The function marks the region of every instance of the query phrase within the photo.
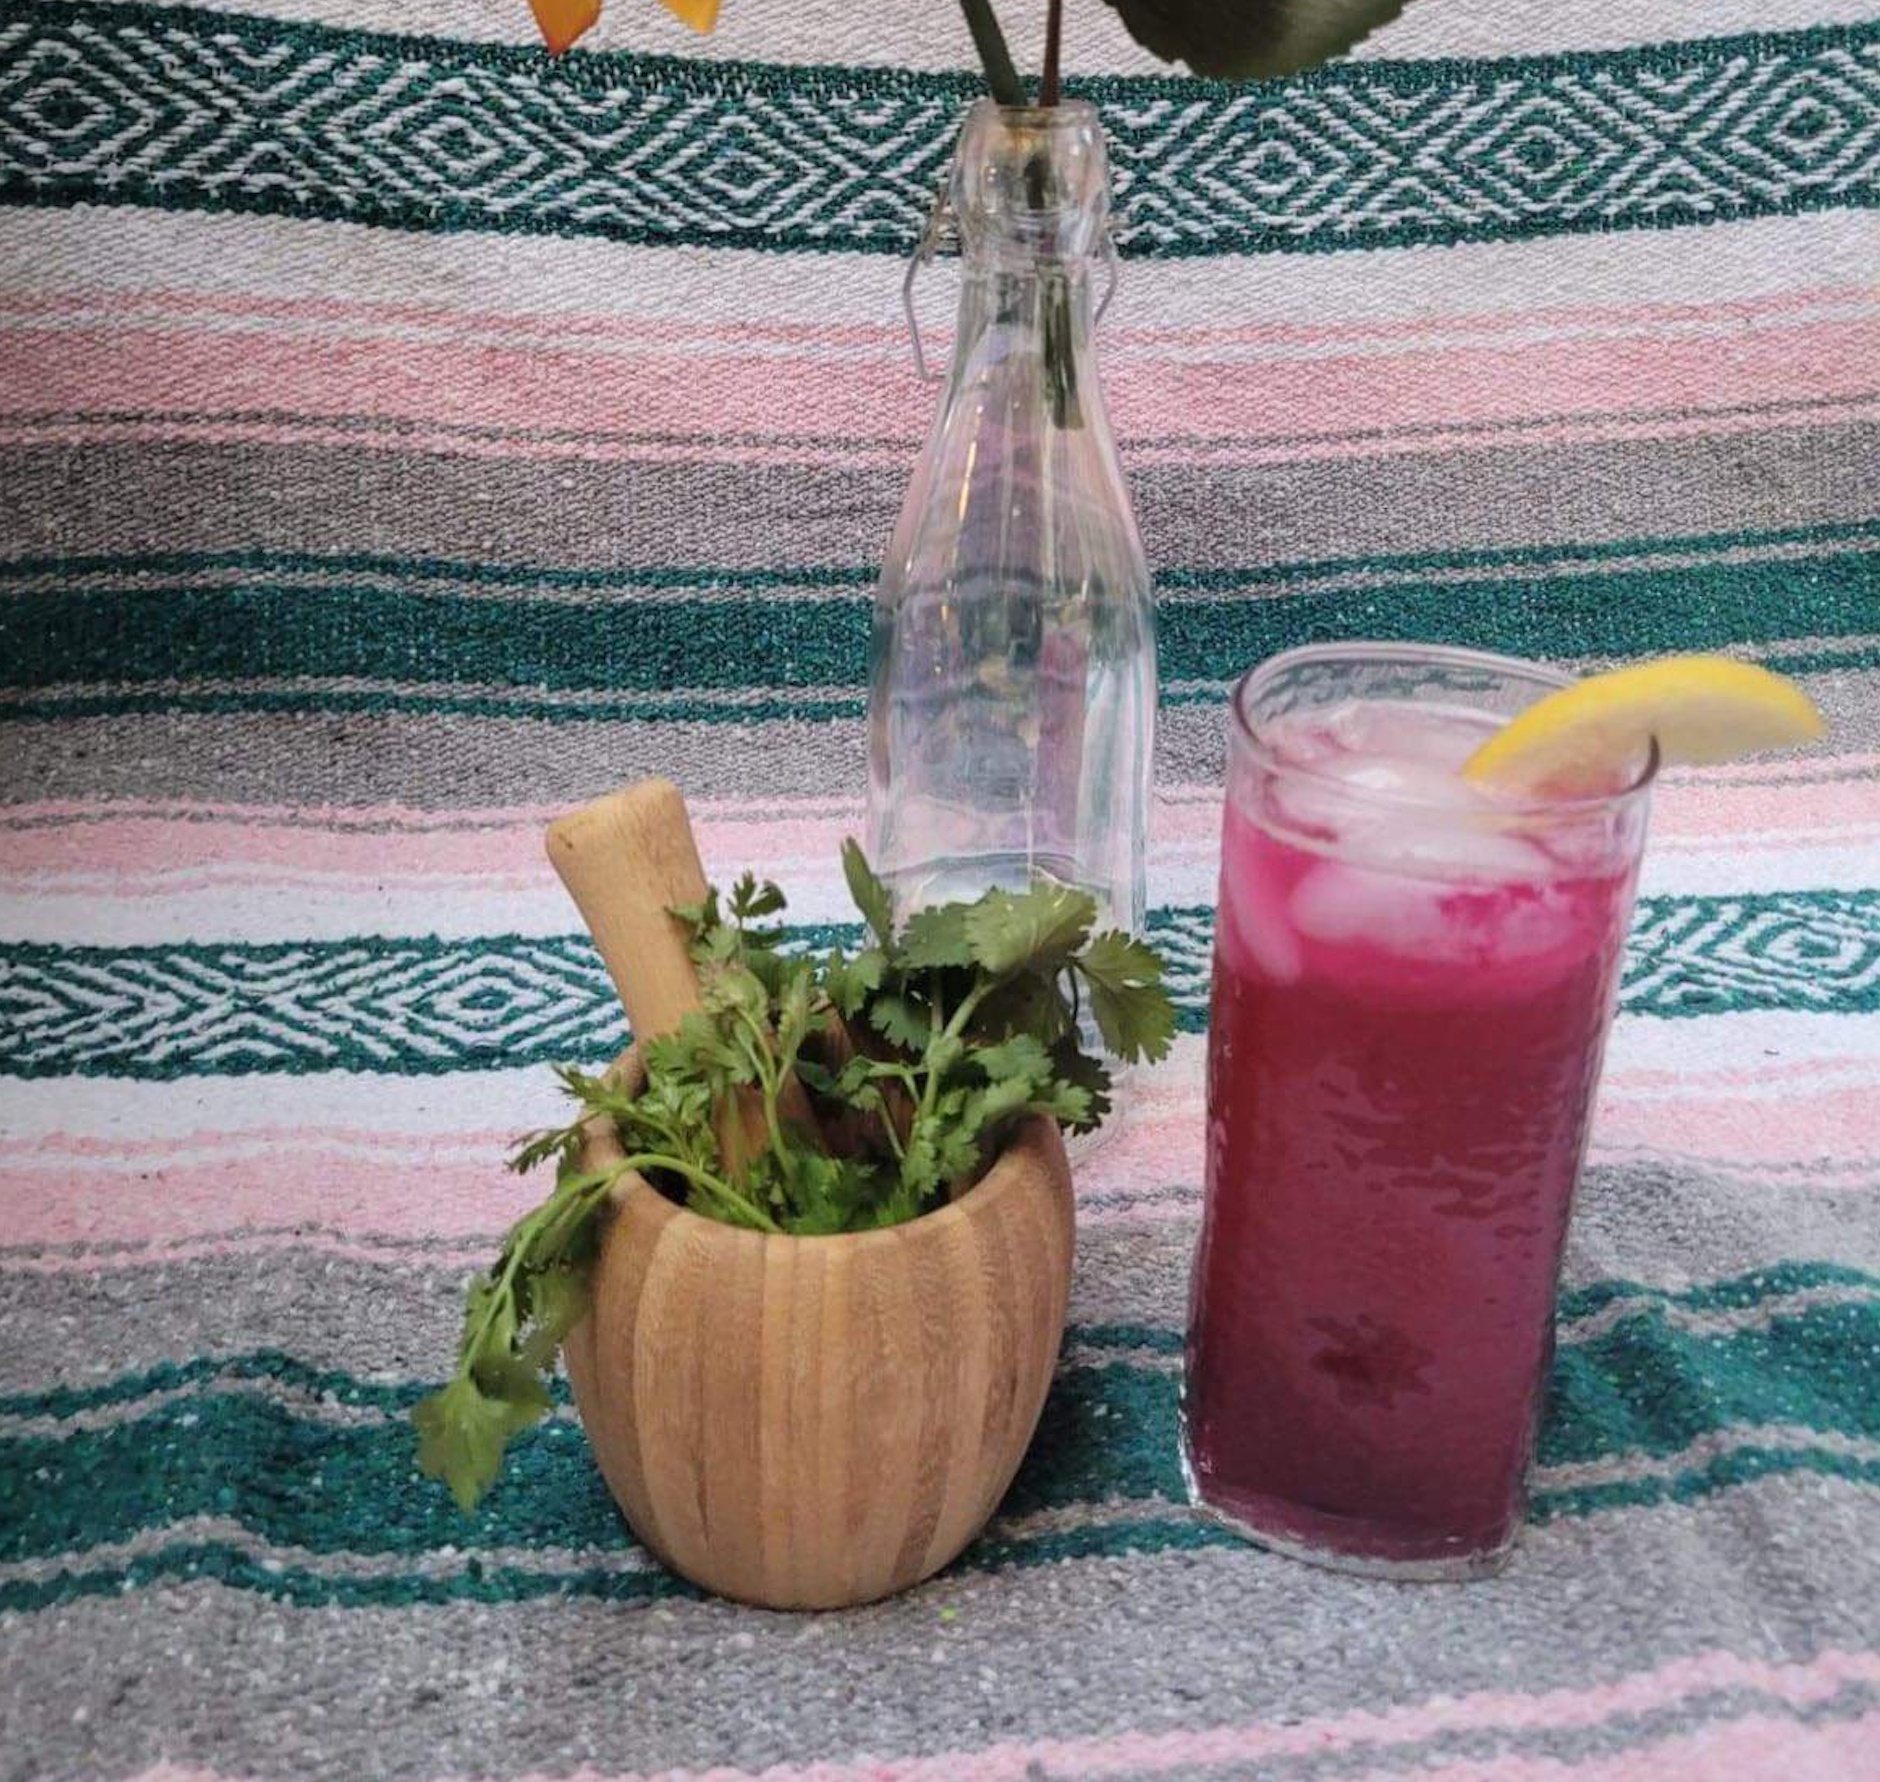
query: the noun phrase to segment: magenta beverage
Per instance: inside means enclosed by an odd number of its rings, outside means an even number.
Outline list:
[[[1238,689],[1232,726],[1210,1027],[1206,1209],[1194,1278],[1183,1404],[1184,1460],[1197,1501],[1256,1540],[1305,1558],[1400,1577],[1469,1577],[1494,1569],[1515,1537],[1549,1363],[1558,1268],[1627,927],[1646,815],[1649,762],[1609,797],[1553,805],[1500,803],[1460,777],[1462,762],[1497,725],[1563,681],[1537,666],[1459,651],[1356,645],[1296,651],[1257,670]]]

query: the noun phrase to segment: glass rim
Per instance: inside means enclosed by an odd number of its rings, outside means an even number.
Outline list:
[[[992,97],[983,95],[973,101],[969,109],[983,113],[991,112],[1006,120],[1033,128],[1054,127],[1061,128],[1072,124],[1085,125],[1097,116],[1097,107],[1093,101],[1072,97],[1063,97],[1056,105],[1046,106],[1032,103],[1016,106],[1002,104]]]
[[[1467,669],[1485,669],[1533,681],[1553,691],[1575,684],[1577,677],[1535,660],[1459,646],[1356,640],[1349,643],[1323,643],[1299,646],[1279,652],[1244,672],[1236,682],[1229,700],[1235,730],[1263,768],[1334,788],[1352,801],[1397,809],[1427,811],[1435,807],[1423,800],[1353,782],[1278,754],[1263,737],[1248,708],[1250,698],[1265,681],[1294,666],[1316,662],[1410,660]],[[1586,816],[1627,806],[1649,794],[1660,766],[1660,750],[1654,736],[1641,771],[1629,784],[1611,791],[1564,798],[1495,798],[1490,808],[1493,815],[1517,818]]]

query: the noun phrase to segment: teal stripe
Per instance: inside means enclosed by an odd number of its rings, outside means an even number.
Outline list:
[[[253,572],[257,578],[285,574],[350,575],[482,585],[493,589],[606,592],[638,587],[685,591],[803,587],[870,592],[877,572],[868,565],[806,565],[794,568],[669,565],[638,567],[573,567],[382,553],[321,553],[253,547],[227,550],[21,555],[0,559],[0,583],[42,584],[52,593],[85,577],[167,578],[233,570]],[[1156,577],[1165,591],[1229,592],[1251,582],[1292,581],[1354,574],[1403,575],[1422,581],[1455,571],[1647,557],[1880,541],[1880,518],[1803,525],[1500,547],[1374,553],[1229,566],[1163,568]]]
[[[6,0],[0,29],[0,201],[24,205],[116,204],[328,218],[405,229],[596,235],[624,241],[904,253],[915,241],[975,79],[962,75],[586,54],[554,65],[540,51],[379,35],[176,8]],[[1257,251],[1321,251],[1524,238],[1797,213],[1880,202],[1873,128],[1880,106],[1876,26],[1856,25],[1509,60],[1342,63],[1293,80],[1238,88],[1174,77],[1069,82],[1099,105],[1118,171],[1119,229],[1131,253],[1175,257]],[[348,103],[310,109],[304,95],[314,80]],[[256,141],[268,143],[265,181],[250,171]]]
[[[856,716],[862,708],[871,614],[867,601],[747,597],[647,601],[601,618],[585,603],[503,601],[337,581],[319,589],[260,579],[221,589],[170,583],[123,589],[61,589],[0,602],[0,688],[58,692],[7,704],[13,716],[161,709],[449,711],[556,718]],[[1162,600],[1158,648],[1164,683],[1207,683],[1211,699],[1244,667],[1290,646],[1358,637],[1461,644],[1538,657],[1623,656],[1793,639],[1858,639],[1838,655],[1872,660],[1871,636],[1880,625],[1880,551],[1848,551],[1808,559],[1504,576],[1468,582],[1410,578],[1387,588],[1302,589],[1282,599]],[[291,683],[255,692],[220,684],[253,680]],[[290,684],[309,679],[347,682],[343,689]],[[581,705],[556,704],[554,694],[581,696]]]
[[[209,1543],[175,1547],[129,1564],[63,1574],[48,1582],[0,1584],[0,1611],[26,1612],[168,1583],[216,1582],[295,1607],[398,1608],[458,1601],[511,1604],[533,1600],[597,1600],[624,1606],[702,1594],[664,1571],[616,1576],[598,1569],[543,1573],[472,1562],[464,1571],[440,1577],[349,1578],[255,1560],[229,1544]],[[1541,1524],[1617,1508],[1692,1502],[1759,1479],[1804,1474],[1880,1486],[1880,1465],[1823,1451],[1743,1450],[1668,1480],[1650,1480],[1574,1492],[1536,1493],[1529,1506],[1530,1521]],[[987,1538],[974,1543],[942,1577],[1037,1567],[1071,1561],[1146,1557],[1164,1553],[1246,1548],[1246,1542],[1222,1526],[1184,1514],[1148,1513],[1141,1518],[1082,1529],[1010,1539]]]
[[[315,1367],[277,1348],[224,1356],[198,1356],[184,1363],[163,1362],[84,1387],[64,1386],[0,1397],[0,1417],[67,1418],[88,1411],[135,1403],[138,1399],[227,1382],[268,1381],[310,1394],[324,1395],[343,1407],[367,1407],[391,1413],[407,1411],[430,1387],[424,1383],[360,1379],[343,1369]],[[1614,1277],[1560,1293],[1558,1318],[1570,1341],[1572,1325],[1618,1302],[1637,1302],[1633,1317],[1661,1318],[1666,1311],[1742,1311],[1809,1290],[1843,1287],[1880,1293],[1880,1276],[1851,1266],[1824,1261],[1787,1260],[1690,1288],[1670,1289]],[[1181,1355],[1185,1343],[1181,1329],[1137,1323],[1069,1324],[1063,1337],[1066,1349],[1132,1350],[1159,1358]],[[558,1377],[550,1386],[557,1404],[571,1402],[566,1383]]]
[[[0,1075],[37,1078],[75,1074],[164,1081],[195,1075],[301,1074],[329,1070],[420,1076],[609,1057],[627,1040],[615,993],[587,936],[418,937],[213,944],[186,942],[119,948],[0,942]],[[1845,1015],[1880,1011],[1880,890],[1820,891],[1744,896],[1644,898],[1639,903],[1622,976],[1619,1007],[1629,1015],[1664,1019],[1771,1009]],[[1212,939],[1209,905],[1153,910],[1148,933],[1165,954],[1182,1032],[1205,1028]],[[815,952],[856,936],[853,927],[807,925],[793,931],[794,942]]]
[[[111,1429],[0,1441],[0,1559],[71,1556],[71,1568],[53,1582],[0,1585],[0,1606],[26,1608],[92,1589],[177,1576],[192,1563],[244,1587],[274,1589],[252,1563],[216,1546],[85,1572],[82,1550],[195,1516],[237,1516],[258,1538],[324,1555],[396,1555],[418,1561],[452,1547],[476,1557],[504,1548],[626,1547],[626,1539],[574,1425],[548,1424],[518,1444],[509,1476],[469,1520],[412,1468],[409,1430],[398,1424],[337,1428],[298,1417],[284,1407],[208,1389]],[[1809,1307],[1759,1330],[1715,1338],[1689,1336],[1656,1317],[1629,1321],[1595,1341],[1561,1353],[1539,1451],[1542,1466],[1636,1454],[1675,1454],[1698,1437],[1779,1422],[1829,1435],[1880,1436],[1880,1305]],[[1001,1512],[1015,1518],[1075,1506],[1181,1496],[1175,1448],[1177,1382],[1169,1374],[1114,1364],[1061,1371],[1031,1453]],[[1750,1442],[1741,1455],[1697,1462],[1665,1479],[1580,1487],[1542,1497],[1538,1517],[1580,1514],[1616,1503],[1676,1501],[1795,1466],[1873,1480],[1875,1467],[1820,1448],[1785,1455]],[[360,1584],[307,1569],[279,1587],[329,1601],[409,1601],[489,1590],[505,1601],[545,1587],[542,1580],[484,1565],[465,1578],[425,1581],[406,1573]],[[1072,1551],[1138,1550],[1141,1525],[988,1543],[964,1562],[970,1566],[1031,1562]],[[640,1593],[656,1583],[579,1573],[557,1576],[559,1587],[580,1594]]]
[[[626,1606],[702,1594],[664,1571],[618,1575],[595,1569],[545,1573],[471,1562],[464,1571],[440,1577],[349,1578],[255,1560],[230,1544],[210,1543],[172,1547],[128,1564],[66,1573],[46,1582],[0,1584],[0,1611],[24,1612],[171,1583],[214,1582],[296,1607],[398,1608],[458,1601],[511,1604],[535,1600],[595,1600]],[[1693,1502],[1756,1480],[1803,1474],[1880,1487],[1880,1466],[1827,1451],[1739,1450],[1668,1480],[1646,1480],[1568,1492],[1539,1492],[1529,1502],[1530,1521],[1543,1524],[1619,1508]],[[942,1576],[1017,1570],[1066,1562],[1147,1557],[1165,1553],[1244,1549],[1247,1543],[1226,1528],[1188,1515],[1146,1513],[1144,1517],[1077,1530],[1015,1538],[988,1537],[973,1544]]]

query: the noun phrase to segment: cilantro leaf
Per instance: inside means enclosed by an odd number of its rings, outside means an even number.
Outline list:
[[[776,1040],[779,1051],[792,1062],[809,1032],[818,1011],[813,964],[806,960],[796,960],[785,967],[780,989],[772,992],[776,1007]]]
[[[1078,1132],[1089,1130],[1099,1123],[1101,1116],[1096,1113],[1092,1092],[1087,1087],[1053,1079],[1039,1089],[1027,1105],[1030,1112],[1046,1115],[1062,1126]],[[1103,1105],[1107,1112],[1107,1099]]]
[[[1024,893],[993,889],[965,910],[964,923],[974,962],[996,977],[1021,969],[1048,970],[1063,963],[1083,944],[1096,915],[1095,899],[1089,893],[1040,876]]]
[[[1051,1048],[1056,1082],[1082,1092],[1089,1110],[1086,1117],[1069,1121],[1072,1130],[1078,1132],[1094,1129],[1111,1111],[1111,1076],[1103,1063],[1083,1051],[1075,1033],[1068,1033]]]
[[[880,944],[886,949],[893,945],[892,898],[887,886],[871,869],[859,844],[850,838],[845,839],[842,850],[843,869],[852,900]]]
[[[887,964],[887,956],[877,946],[864,949],[850,960],[838,950],[831,951],[823,967],[824,990],[832,1004],[846,1020],[859,1012],[870,993],[881,986]]]
[[[1089,989],[1090,1009],[1109,1051],[1127,1061],[1162,1059],[1170,1049],[1175,1024],[1175,1009],[1163,986],[1163,961],[1149,946],[1127,934],[1113,930],[1095,936],[1073,963]]]
[[[1014,1079],[1029,1083],[1043,1081],[1053,1073],[1053,1060],[1043,1041],[1030,1032],[1019,1032],[996,1044],[979,1046],[974,1053],[975,1062],[988,1079],[995,1082]]]
[[[748,869],[736,883],[731,900],[731,912],[739,927],[747,927],[752,922],[782,910],[786,907],[785,893],[772,881],[764,881],[760,884]]]
[[[461,1373],[414,1408],[412,1418],[418,1433],[418,1464],[426,1475],[447,1483],[462,1510],[470,1512],[497,1477],[508,1440],[541,1419],[549,1407],[545,1391],[539,1403],[487,1395],[474,1379]]]
[[[520,1349],[521,1359],[536,1371],[549,1369],[567,1334],[588,1314],[590,1299],[585,1268],[566,1264],[541,1271],[530,1281],[530,1333]],[[580,1255],[583,1264],[589,1258]]]
[[[973,1023],[973,1037],[980,1043],[1021,1033],[1033,1034],[1048,1046],[1073,1029],[1074,1019],[1069,1000],[1061,989],[1058,973],[1024,973],[1004,981],[980,1005]]]
[[[959,902],[920,909],[909,920],[900,940],[900,963],[911,970],[970,966],[973,962],[973,949],[968,939],[966,922],[968,906]]]
[[[868,1019],[871,1026],[892,1044],[918,1054],[933,1034],[931,1017],[925,1006],[907,995],[890,992],[875,996],[868,1005]]]

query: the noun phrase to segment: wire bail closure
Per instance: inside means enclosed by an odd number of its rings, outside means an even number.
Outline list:
[[[911,341],[916,374],[923,382],[943,382],[945,372],[929,369],[923,349],[914,295],[917,276],[944,249],[958,250],[960,236],[956,217],[949,199],[949,182],[944,179],[938,188],[923,231],[906,266],[902,287],[903,306]],[[1100,325],[1116,293],[1119,271],[1119,256],[1107,217],[1103,221],[1097,252],[1107,269],[1106,287],[1093,315],[1092,329]]]

